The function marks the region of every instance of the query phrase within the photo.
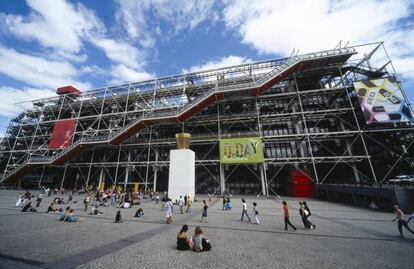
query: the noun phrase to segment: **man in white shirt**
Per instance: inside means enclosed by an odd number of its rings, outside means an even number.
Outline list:
[[[246,203],[244,199],[242,199],[242,210],[241,221],[243,221],[244,214],[245,215],[246,215],[250,223],[251,220],[247,212],[247,207]]]
[[[180,214],[184,214],[183,213],[184,200],[182,196],[180,196],[178,203],[180,211]]]

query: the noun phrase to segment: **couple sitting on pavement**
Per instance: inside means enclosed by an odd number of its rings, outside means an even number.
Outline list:
[[[190,237],[188,233],[188,227],[187,225],[183,225],[182,229],[178,232],[177,237],[177,249],[180,250],[187,250],[191,248],[192,249],[197,252],[205,251],[209,251],[211,249],[211,245],[208,239],[204,234],[201,228],[196,226],[195,230],[194,235]]]
[[[59,220],[63,222],[78,222],[83,221],[83,219],[75,216],[74,214],[74,210],[69,208],[68,206],[64,212],[62,208],[59,209]]]

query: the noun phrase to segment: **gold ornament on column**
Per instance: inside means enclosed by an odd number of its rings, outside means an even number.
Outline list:
[[[190,144],[191,140],[191,136],[192,137],[190,133],[177,133],[176,136],[177,149],[189,149]]]

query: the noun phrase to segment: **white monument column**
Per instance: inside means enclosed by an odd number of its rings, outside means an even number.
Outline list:
[[[168,197],[174,202],[179,199],[180,195],[184,197],[184,195],[188,195],[194,199],[195,191],[195,154],[192,150],[188,149],[190,143],[191,135],[183,133],[176,135],[177,145],[178,149],[170,151],[169,179],[168,190]]]

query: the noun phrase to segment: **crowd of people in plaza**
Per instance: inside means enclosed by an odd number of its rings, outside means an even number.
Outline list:
[[[16,207],[22,207],[22,212],[36,212],[40,205],[44,196],[50,197],[52,193],[57,196],[52,198],[52,202],[48,205],[46,213],[58,214],[59,221],[73,223],[85,220],[75,215],[75,210],[68,205],[77,203],[72,199],[76,191],[83,199],[83,209],[90,215],[101,215],[105,212],[100,208],[113,207],[118,209],[115,216],[115,223],[124,223],[121,214],[122,209],[137,208],[133,217],[141,218],[144,217],[144,209],[140,207],[142,199],[148,199],[156,204],[161,204],[161,209],[165,214],[167,224],[173,224],[174,206],[178,204],[178,214],[192,214],[193,198],[187,195],[181,195],[178,200],[173,201],[168,197],[168,193],[164,192],[161,196],[158,192],[140,192],[124,191],[116,189],[109,189],[106,191],[97,191],[94,193],[88,190],[83,189],[79,190],[72,190],[67,193],[65,190],[43,188],[36,196],[28,191],[19,193],[16,203]],[[188,225],[183,225],[177,236],[177,250],[187,250],[191,249],[197,252],[211,250],[211,246],[210,241],[198,225],[191,236],[188,230]],[[249,223],[253,219],[255,224],[259,225],[261,224],[258,201],[252,202],[250,207],[244,198],[240,200],[241,209],[241,214],[240,221],[242,222],[246,219]],[[299,215],[305,230],[313,230],[317,226],[311,222],[312,213],[307,201],[299,201]],[[401,237],[404,237],[403,232],[403,227],[414,235],[414,231],[408,225],[411,220],[414,220],[414,212],[407,220],[402,210],[396,205],[394,209],[396,216],[392,221],[398,221],[397,227]],[[289,207],[286,201],[282,201],[282,205],[284,224],[284,229],[288,230],[289,227],[295,231],[297,227],[291,223]],[[202,199],[201,208],[201,217],[200,222],[208,223],[208,215],[209,203],[212,199],[212,195],[208,195],[208,202]],[[233,209],[232,203],[229,196],[222,196],[222,211],[229,211]],[[32,205],[32,197],[36,202],[35,208]],[[61,205],[67,205],[65,209]],[[68,194],[68,198],[63,197]]]

